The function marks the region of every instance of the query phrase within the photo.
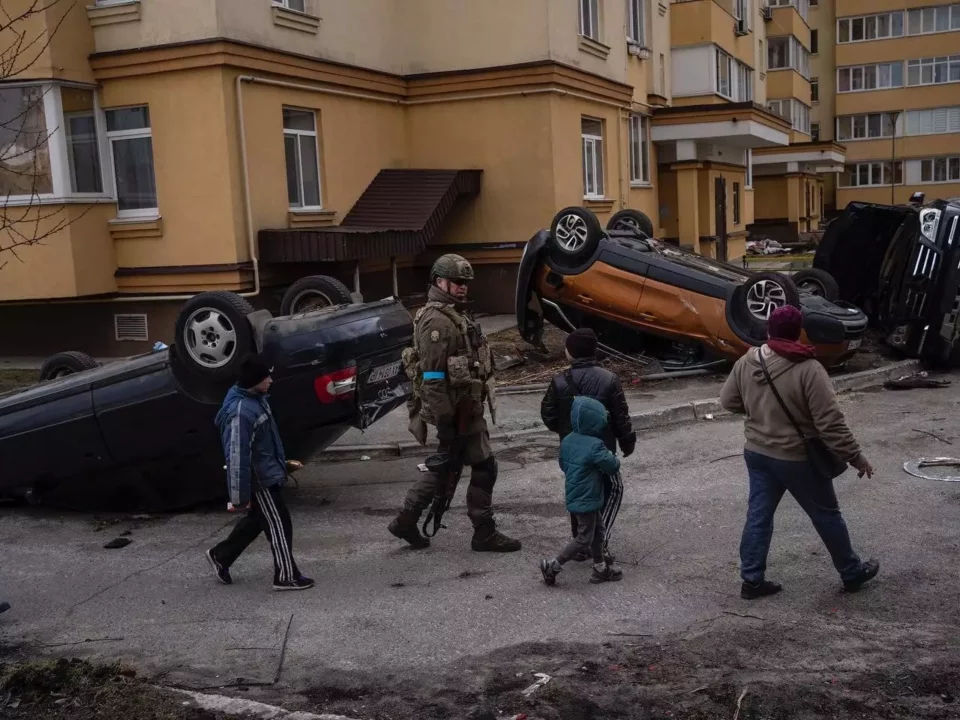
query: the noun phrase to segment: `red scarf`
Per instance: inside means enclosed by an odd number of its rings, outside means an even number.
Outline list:
[[[769,338],[767,344],[771,350],[780,356],[792,361],[797,362],[816,357],[816,351],[814,347],[800,342],[776,338]]]

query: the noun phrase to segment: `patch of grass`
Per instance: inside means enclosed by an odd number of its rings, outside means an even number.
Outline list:
[[[21,720],[103,720],[111,719],[164,720],[226,720],[224,715],[183,705],[183,699],[149,685],[137,679],[135,671],[119,664],[97,665],[76,659],[62,660],[31,662],[0,665],[0,717]]]
[[[0,393],[25,388],[33,385],[38,382],[38,373],[34,370],[18,370],[0,369]]]

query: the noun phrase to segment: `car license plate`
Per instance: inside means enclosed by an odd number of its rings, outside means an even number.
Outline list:
[[[402,361],[397,361],[392,363],[374,368],[371,372],[368,379],[368,383],[376,383],[384,381],[393,377],[399,373],[402,365]]]
[[[855,350],[862,346],[862,339],[856,339],[858,340],[853,340],[849,342],[848,347],[849,350]]]

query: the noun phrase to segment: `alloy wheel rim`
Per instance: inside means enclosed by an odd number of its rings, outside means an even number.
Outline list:
[[[571,253],[577,252],[584,247],[587,241],[588,233],[587,223],[582,218],[575,214],[569,214],[560,218],[556,228],[555,235],[558,245],[564,250]]]
[[[747,309],[756,318],[764,321],[768,320],[773,311],[787,303],[785,290],[780,284],[769,280],[760,280],[751,286],[747,294]]]
[[[237,347],[237,335],[232,323],[224,314],[214,308],[200,308],[192,313],[185,324],[183,340],[189,356],[198,364],[206,368],[213,369],[220,368],[228,364],[234,357]]]

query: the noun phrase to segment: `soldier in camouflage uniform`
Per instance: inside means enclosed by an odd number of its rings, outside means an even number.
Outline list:
[[[491,450],[488,430],[484,415],[484,404],[488,405],[495,423],[495,411],[492,355],[479,326],[463,314],[468,284],[475,277],[471,265],[461,256],[449,254],[439,258],[432,267],[427,304],[417,313],[414,323],[414,345],[404,353],[405,369],[414,382],[414,395],[408,404],[411,431],[421,444],[426,444],[427,424],[436,428],[440,454],[449,453],[459,434],[463,465],[472,467],[466,499],[469,517],[474,527],[471,549],[481,552],[512,552],[520,550],[521,543],[500,533],[496,528],[492,506],[492,492],[498,473],[497,461]],[[446,477],[440,473],[430,472],[424,474],[408,491],[402,509],[389,526],[390,532],[415,548],[427,548],[431,542],[418,529],[419,518],[436,494],[444,492]]]

